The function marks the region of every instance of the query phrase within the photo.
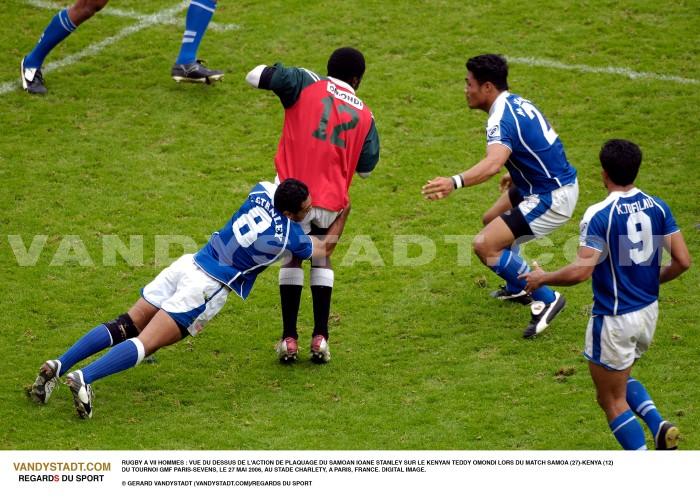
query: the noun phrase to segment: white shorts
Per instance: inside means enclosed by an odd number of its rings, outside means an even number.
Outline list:
[[[639,310],[616,316],[591,316],[586,332],[584,356],[590,361],[613,370],[623,370],[629,368],[648,348],[653,338],[658,317],[658,301],[655,302]]]
[[[185,254],[166,268],[151,282],[142,289],[141,294],[146,301],[168,313],[180,326],[188,331],[190,335],[196,336],[202,329],[221,309],[224,305],[230,292],[229,288],[209,276],[195,264],[193,254]]]
[[[535,237],[540,238],[549,234],[570,220],[575,209],[579,194],[578,180],[572,184],[566,185],[546,194],[535,194],[524,197],[518,206]]]
[[[325,229],[329,228],[332,223],[336,220],[338,216],[342,211],[337,212],[313,206],[309,212],[300,224],[305,234],[310,234],[312,227],[312,225],[318,228]]]

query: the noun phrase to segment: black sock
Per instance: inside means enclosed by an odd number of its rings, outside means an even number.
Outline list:
[[[283,338],[291,337],[296,339],[298,338],[297,329],[297,320],[303,286],[297,285],[279,285],[282,311],[283,327]]]
[[[333,287],[325,286],[311,286],[312,297],[313,301],[314,323],[314,328],[313,335],[322,335],[327,341],[329,337],[328,330],[328,323],[331,301]]]

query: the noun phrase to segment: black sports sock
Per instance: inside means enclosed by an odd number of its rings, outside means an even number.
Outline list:
[[[313,301],[314,323],[314,328],[313,335],[322,335],[327,340],[329,339],[328,324],[333,287],[325,286],[311,286],[312,297]]]
[[[300,304],[301,295],[303,286],[297,285],[279,285],[282,311],[283,327],[283,333],[282,338],[292,337],[298,339],[297,328],[297,320]]]

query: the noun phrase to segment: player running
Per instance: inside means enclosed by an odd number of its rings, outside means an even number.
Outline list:
[[[677,449],[679,431],[675,425],[663,419],[642,383],[630,376],[633,364],[648,348],[653,338],[658,317],[658,297],[660,284],[676,278],[690,267],[690,257],[687,246],[668,205],[659,198],[648,195],[633,185],[642,160],[641,150],[634,143],[617,139],[606,142],[600,152],[603,180],[609,194],[606,199],[588,208],[580,224],[580,245],[575,262],[554,272],[547,273],[536,267],[534,271],[520,277],[527,281],[526,290],[533,291],[545,284],[569,286],[585,281],[592,275],[592,283],[594,304],[586,332],[584,356],[588,359],[590,372],[596,388],[598,403],[605,413],[611,430],[622,447],[628,450],[646,450],[644,431],[634,414],[644,419],[653,437],[656,449]],[[670,265],[660,267],[664,247],[671,254]]]
[[[505,281],[507,285],[491,295],[497,298],[531,305],[531,320],[523,334],[524,338],[531,338],[542,332],[565,305],[565,297],[545,286],[528,295],[524,290],[524,283],[517,277],[530,269],[518,253],[518,245],[530,239],[544,237],[567,222],[572,216],[578,197],[578,185],[576,171],[567,160],[561,140],[539,110],[529,101],[508,91],[508,67],[505,59],[497,54],[478,55],[468,60],[465,93],[470,108],[483,110],[489,114],[486,130],[487,150],[486,157],[466,171],[450,178],[438,177],[428,182],[421,190],[427,200],[442,199],[457,189],[482,183],[498,173],[505,164],[510,175],[505,184],[513,183],[484,215],[483,222],[485,226],[473,242],[473,247],[480,260]]]
[[[72,6],[62,10],[54,16],[42,34],[33,50],[21,60],[21,80],[23,89],[31,94],[46,94],[47,90],[45,85],[41,68],[45,59],[52,50],[67,37],[76,30],[78,26],[92,17],[108,4],[108,0],[76,0]],[[172,78],[178,82],[209,83],[223,79],[223,72],[206,68],[196,56],[201,41],[216,8],[217,0],[192,0],[187,10],[184,35],[178,57],[171,71]]]
[[[348,193],[355,171],[363,178],[370,174],[379,160],[379,139],[371,109],[355,93],[359,86],[365,71],[365,59],[361,52],[353,48],[343,47],[334,51],[327,62],[327,78],[303,68],[287,67],[280,63],[271,66],[259,65],[245,77],[253,87],[273,91],[279,98],[285,110],[284,124],[275,161],[278,180],[295,177],[308,184],[313,200],[313,208],[302,224],[304,232],[321,236],[328,235],[327,230],[337,217],[349,209],[350,203]],[[304,280],[304,272],[299,258],[293,258],[280,269],[279,279],[283,324],[282,338],[275,348],[282,363],[296,360],[298,348],[297,320]],[[323,260],[313,260],[310,272],[310,283],[313,302],[314,324],[311,345],[312,360],[318,364],[330,361],[328,322],[334,278],[330,257]]]
[[[128,312],[107,323],[100,324],[85,335],[57,359],[48,360],[42,366],[30,392],[30,397],[38,403],[46,404],[59,379],[77,363],[108,347],[113,347],[106,354],[84,367],[66,374],[66,382],[71,390],[78,415],[82,418],[91,418],[93,413],[91,384],[99,379],[138,365],[147,356],[190,335],[195,337],[224,305],[231,290],[246,300],[259,273],[276,261],[293,256],[301,260],[329,255],[336,244],[313,239],[304,233],[298,223],[310,212],[312,201],[306,186],[298,180],[288,178],[278,186],[265,182],[257,184],[249,193],[247,199],[221,230],[213,233],[208,243],[195,254],[184,254],[141,290],[142,296]],[[329,228],[331,236],[341,231],[347,216],[341,214]]]

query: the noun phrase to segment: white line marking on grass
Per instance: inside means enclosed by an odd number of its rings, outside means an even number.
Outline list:
[[[140,21],[149,16],[135,11],[114,8],[109,5],[99,12],[99,16],[110,16],[131,19]],[[35,7],[52,10],[61,10],[66,7],[60,3],[43,0],[25,0],[25,3]],[[237,30],[241,28],[239,24],[219,23],[213,21],[209,24],[208,29],[221,32],[226,31]],[[162,24],[168,24],[180,26],[184,28],[184,20],[175,18],[163,20]],[[182,2],[188,4],[189,6],[189,2]]]
[[[638,79],[645,79],[661,81],[669,81],[682,84],[699,84],[700,81],[696,79],[646,72],[638,72],[627,68],[619,67],[597,67],[580,64],[566,64],[554,60],[529,57],[510,57],[506,56],[507,61],[530,66],[550,68],[588,73],[621,75],[633,80]]]

